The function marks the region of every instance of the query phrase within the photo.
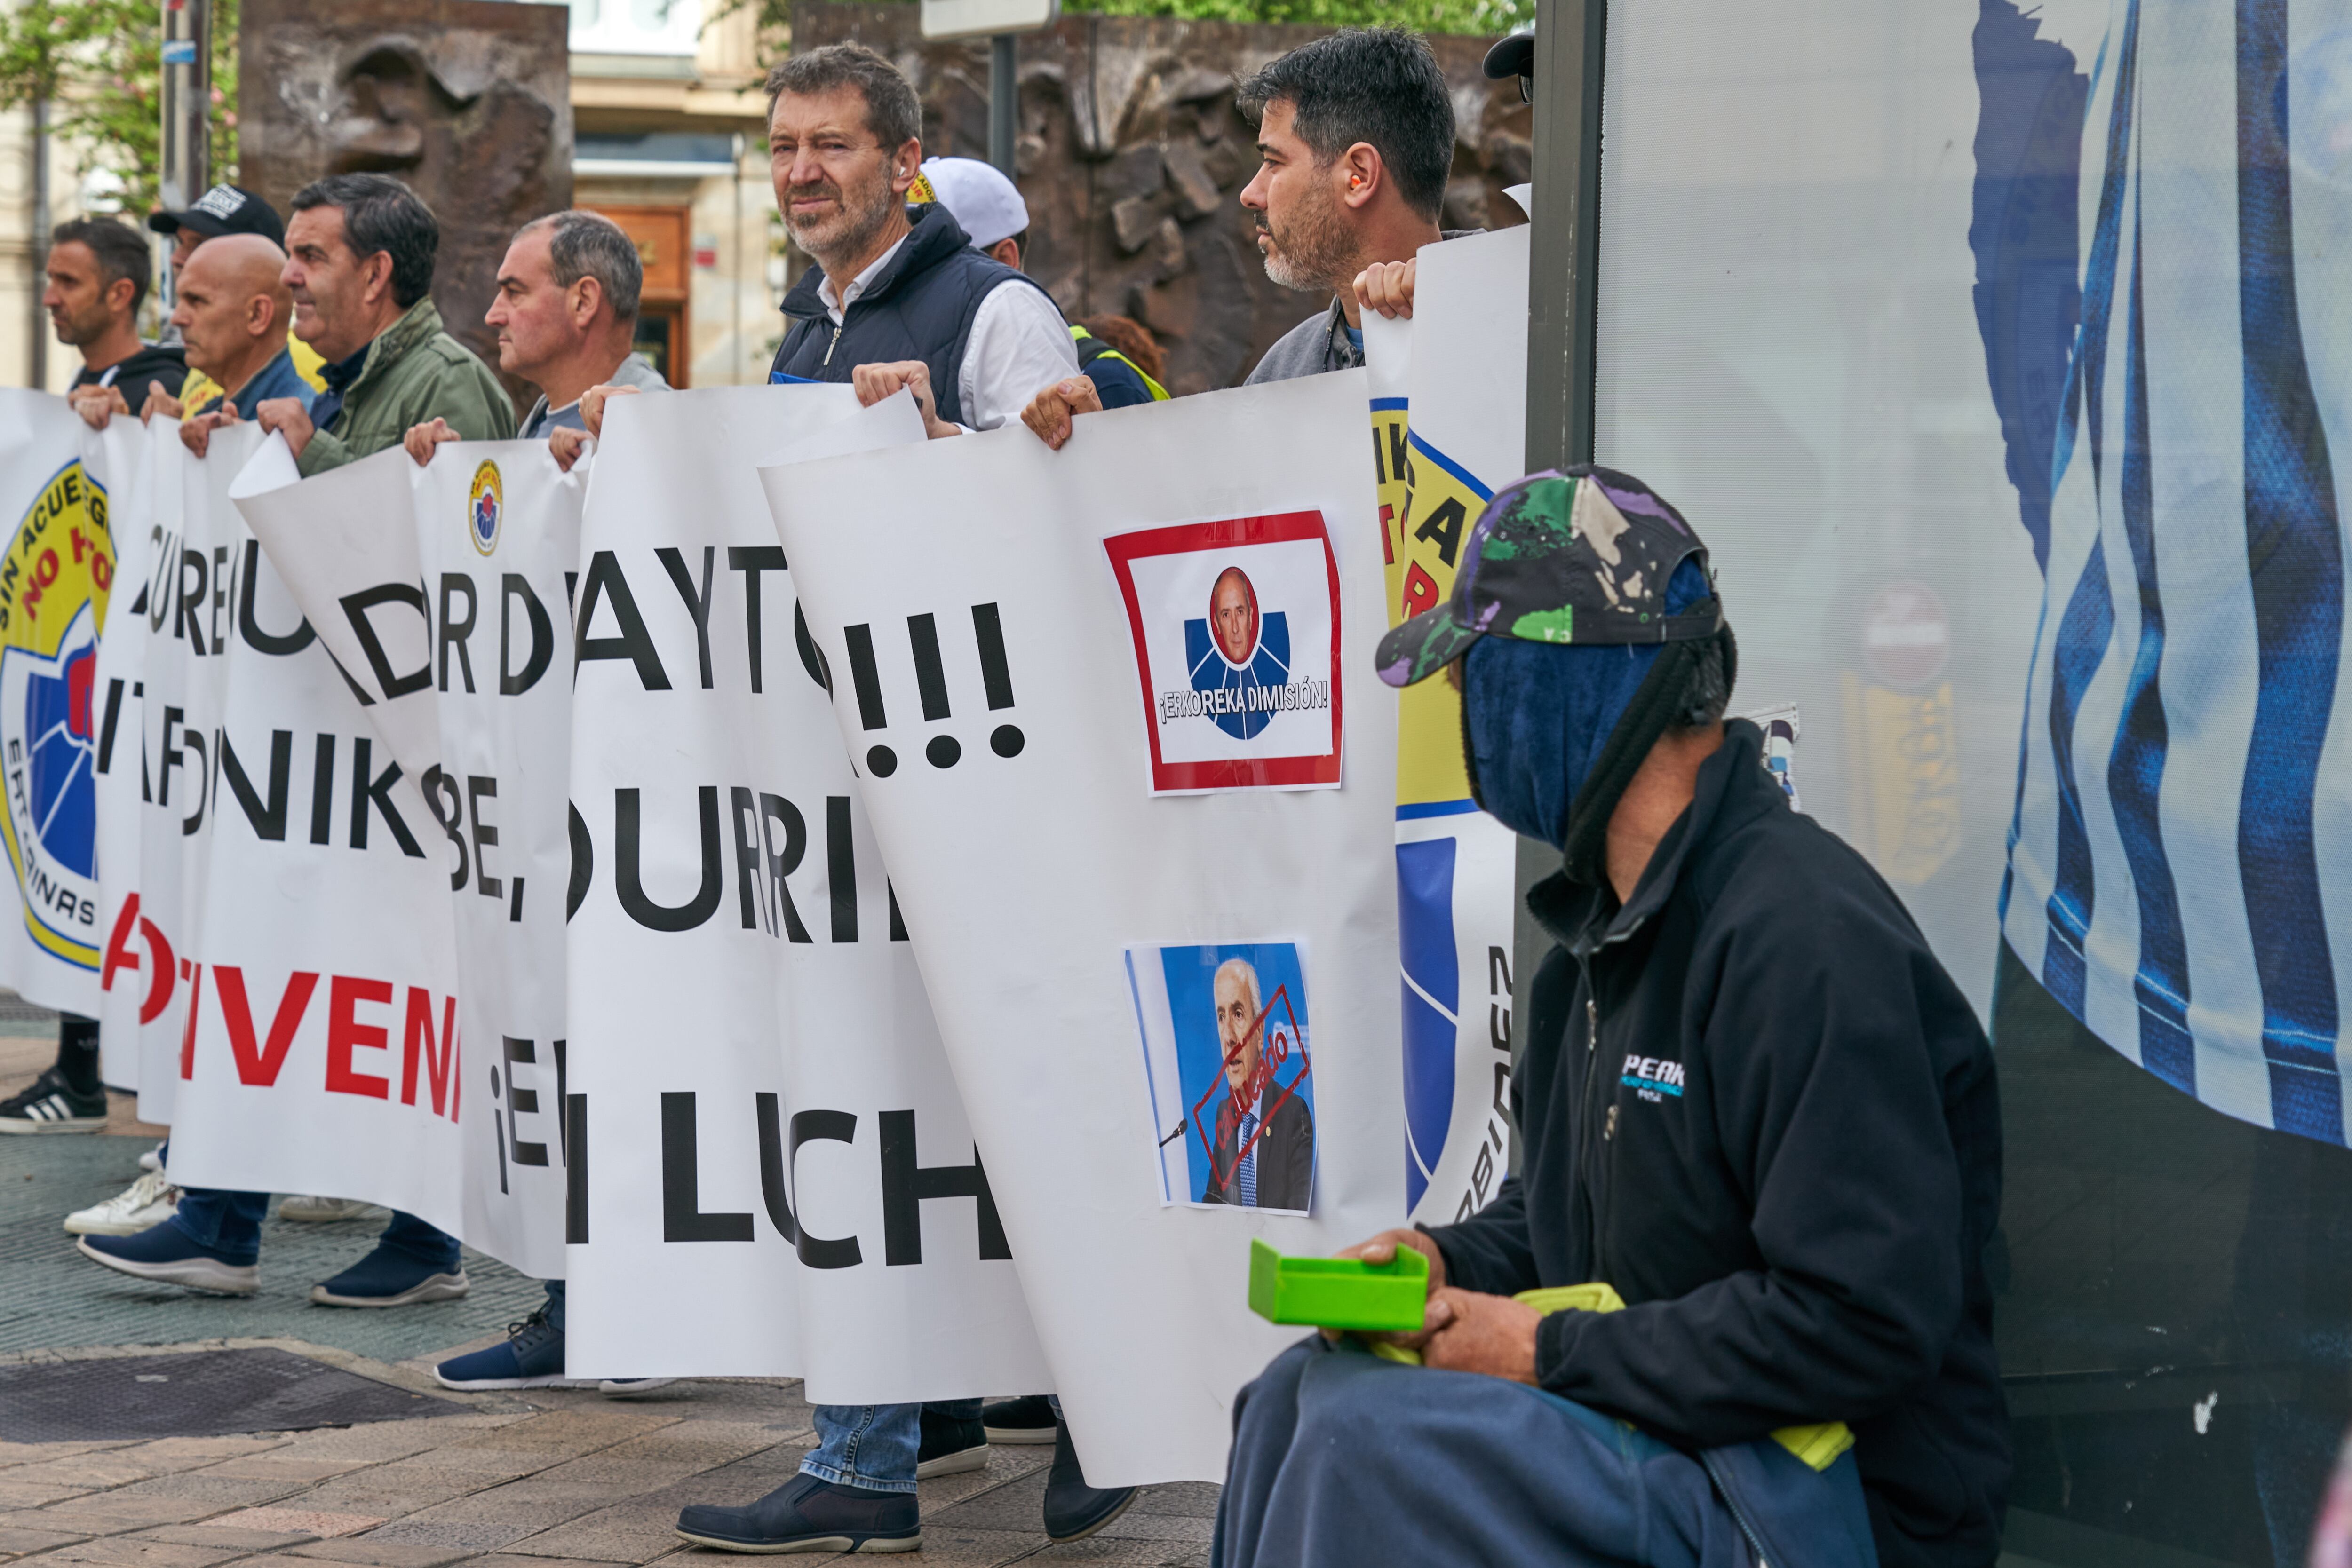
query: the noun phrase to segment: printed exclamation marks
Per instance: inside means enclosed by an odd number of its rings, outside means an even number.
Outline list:
[[[1014,701],[997,603],[972,605],[971,612],[988,706],[992,712],[1013,707]],[[1009,722],[993,729],[990,743],[994,754],[1008,759],[1018,755],[1024,746],[1024,733]]]
[[[908,632],[923,716],[928,723],[950,718],[950,712],[934,617],[928,612],[908,617]],[[941,734],[933,737],[926,746],[925,756],[935,768],[945,768],[954,766],[961,757],[961,744],[951,736]]]
[[[845,627],[845,636],[862,727],[869,731],[886,727],[887,719],[868,625],[862,623]],[[895,771],[898,760],[895,752],[886,745],[876,744],[866,756],[868,771],[877,778],[887,778]]]
[[[908,642],[922,716],[927,724],[946,721],[953,716],[936,617],[927,612],[908,617]],[[1014,700],[998,605],[992,602],[971,607],[984,694],[991,712],[1013,707]],[[887,719],[870,625],[862,623],[845,627],[844,636],[861,725],[867,732],[887,728]],[[953,768],[963,756],[960,740],[942,733],[929,739],[923,754],[934,768]],[[990,749],[1003,759],[1019,756],[1026,740],[1021,728],[1009,723],[997,726],[990,735]],[[893,747],[877,742],[866,752],[866,769],[877,779],[894,774],[899,758]]]

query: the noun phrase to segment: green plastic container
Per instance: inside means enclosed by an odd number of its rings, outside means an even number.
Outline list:
[[[1253,1239],[1248,1301],[1252,1310],[1273,1322],[1355,1331],[1408,1333],[1423,1328],[1428,1285],[1428,1259],[1416,1249],[1400,1245],[1391,1262],[1377,1265],[1360,1260],[1284,1256],[1262,1240]]]

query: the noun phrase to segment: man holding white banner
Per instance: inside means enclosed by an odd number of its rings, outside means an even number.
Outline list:
[[[770,141],[776,201],[798,245],[816,260],[783,304],[793,321],[774,360],[772,382],[849,381],[868,407],[908,390],[933,440],[996,428],[1016,419],[1038,389],[1076,373],[1076,356],[1057,307],[1034,280],[974,249],[945,204],[904,204],[921,172],[920,108],[910,83],[883,57],[859,45],[845,43],[794,56],[770,72]],[[987,1443],[977,1398],[918,1405],[818,1406],[815,1420],[823,1440],[793,1482],[747,1508],[693,1508],[681,1516],[680,1533],[699,1544],[742,1551],[810,1550],[823,1541],[901,1550],[920,1539],[915,1491],[917,1478],[984,1467]],[[1132,1500],[1128,1489],[1099,1494],[1086,1488],[1073,1460],[1061,1497],[1070,1504],[1065,1538],[1093,1532]]]
[[[512,407],[489,371],[445,331],[428,292],[439,238],[438,224],[425,205],[397,181],[377,174],[344,174],[316,181],[296,194],[283,277],[294,299],[296,333],[325,357],[329,391],[314,402],[300,394],[263,402],[256,411],[263,430],[282,433],[302,475],[316,475],[392,445],[419,419],[444,418],[470,439],[500,439],[513,433]],[[121,1272],[212,1293],[250,1295],[258,1289],[259,1227],[266,1194],[188,1188],[174,1218],[131,1237],[85,1237],[78,1246],[87,1258]],[[312,1301],[327,1305],[386,1308],[461,1297],[469,1290],[458,1239],[415,1215],[395,1210],[376,1248],[352,1267],[312,1288]]]

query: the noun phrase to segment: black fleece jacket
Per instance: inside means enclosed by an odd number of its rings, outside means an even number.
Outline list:
[[[1740,720],[1699,773],[1696,800],[1659,847],[1630,902],[1557,875],[1530,890],[1529,907],[1556,945],[1535,977],[1513,1099],[1524,1143],[1524,1173],[1468,1221],[1433,1230],[1453,1285],[1492,1293],[1606,1280],[1629,1304],[1616,1314],[1556,1313],[1538,1327],[1536,1371],[1544,1387],[1694,1449],[1748,1440],[1782,1427],[1840,1419],[1851,1426],[1883,1568],[1985,1568],[1995,1562],[2011,1458],[1981,1259],[2000,1206],[2000,1130],[1993,1060],[1981,1027],[1893,892],[1848,845],[1796,811],[1760,765],[1759,731]]]

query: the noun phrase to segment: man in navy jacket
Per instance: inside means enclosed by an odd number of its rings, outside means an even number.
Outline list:
[[[1513,1096],[1526,1158],[1490,1207],[1454,1226],[1388,1232],[1354,1252],[1379,1260],[1409,1245],[1428,1255],[1432,1292],[1413,1370],[1313,1339],[1282,1355],[1242,1396],[1220,1527],[1222,1562],[1655,1561],[1654,1542],[1678,1535],[1693,1563],[1878,1563],[1887,1568],[1988,1568],[1996,1559],[2011,1456],[1982,1256],[1999,1209],[2000,1134],[1993,1059],[1975,1016],[1891,890],[1850,847],[1789,806],[1747,721],[1724,722],[1737,656],[1697,537],[1669,505],[1626,475],[1586,467],[1524,480],[1497,495],[1472,534],[1451,603],[1403,622],[1381,644],[1381,674],[1397,685],[1446,672],[1464,687],[1465,758],[1479,803],[1508,826],[1561,848],[1563,869],[1530,891],[1529,908],[1553,944],[1534,980]],[[1518,1292],[1599,1282],[1623,1306],[1548,1312]]]

